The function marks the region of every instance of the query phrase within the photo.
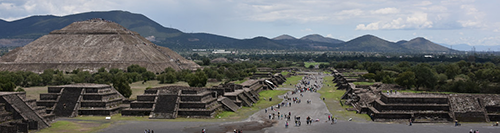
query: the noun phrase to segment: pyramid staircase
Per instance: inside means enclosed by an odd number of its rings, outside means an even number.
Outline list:
[[[236,112],[240,107],[237,105],[230,99],[226,97],[219,97],[217,101],[221,103],[226,109],[231,111]]]

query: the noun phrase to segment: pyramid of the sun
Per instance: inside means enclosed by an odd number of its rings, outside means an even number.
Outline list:
[[[117,23],[107,21],[100,19],[92,19],[85,21],[75,22],[67,26],[60,30],[55,30],[44,36],[23,47],[18,48],[8,53],[0,58],[0,70],[17,71],[17,70],[28,71],[41,72],[46,69],[56,69],[66,71],[71,71],[79,68],[88,71],[95,71],[102,67],[107,68],[117,68],[124,69],[128,66],[135,64],[145,67],[150,71],[157,72],[162,72],[166,67],[171,67],[177,70],[184,69],[195,69],[201,67],[194,62],[184,58],[168,48],[155,45],[141,36],[136,32],[128,30]]]

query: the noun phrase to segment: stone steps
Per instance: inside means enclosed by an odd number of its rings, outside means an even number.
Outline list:
[[[405,104],[397,103],[399,104],[387,104],[382,101],[379,99],[377,99],[373,104],[373,105],[376,109],[382,111],[389,110],[393,110],[412,111],[449,111],[449,105],[447,104]]]
[[[254,95],[256,97],[257,101],[259,100],[259,96],[261,96],[255,91],[250,91],[250,93]]]
[[[48,122],[44,120],[42,116],[39,114],[31,107],[17,95],[5,95],[3,96],[6,102],[7,101],[12,107],[14,109],[26,120],[32,120],[37,122],[38,123],[38,127],[39,129],[43,128],[48,127],[50,126]]]
[[[232,100],[226,97],[222,97],[218,99],[222,105],[231,111],[236,112],[239,108]]]
[[[121,112],[122,115],[125,116],[146,116],[150,115],[150,114],[152,110],[152,108],[130,108],[126,109],[123,109]]]
[[[82,91],[82,88],[63,88],[62,91],[62,93],[57,104],[53,111],[54,114],[59,117],[70,117],[74,114],[74,110],[77,105],[78,101]]]
[[[244,106],[246,106],[251,107],[252,105],[252,103],[248,101],[247,97],[244,96],[244,94],[241,94],[237,95],[239,99],[241,99],[242,102]]]
[[[5,103],[0,103],[0,123],[12,120],[13,118],[13,116],[11,112],[7,112],[5,109]]]
[[[255,98],[246,91],[243,91],[243,94],[253,103],[255,103],[259,100],[257,99],[253,99]]]

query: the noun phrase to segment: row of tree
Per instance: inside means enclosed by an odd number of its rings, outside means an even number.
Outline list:
[[[92,74],[87,71],[83,71],[79,69],[73,70],[72,72],[66,73],[62,71],[49,69],[43,71],[43,73],[39,74],[33,72],[25,71],[18,71],[14,72],[4,71],[0,72],[0,91],[14,91],[16,86],[27,87],[36,86],[57,85],[61,85],[73,83],[91,83],[108,84],[112,84],[120,93],[126,97],[130,96],[132,92],[129,85],[131,82],[154,80],[156,76],[155,73],[145,70],[147,69],[138,65],[132,65],[127,68],[127,72],[116,68],[113,68],[108,71],[104,68],[100,68],[97,73]]]
[[[395,83],[405,87],[408,89],[414,88],[416,90],[420,90],[437,91],[442,91],[464,93],[500,93],[500,66],[490,62],[482,63],[467,62],[462,60],[457,62],[450,63],[442,62],[418,63],[406,62],[364,62],[360,63],[356,61],[330,63],[337,68],[348,68],[363,69],[368,71],[368,74],[363,75],[364,78],[371,79],[379,82],[388,83]]]

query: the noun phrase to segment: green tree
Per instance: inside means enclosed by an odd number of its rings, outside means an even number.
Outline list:
[[[169,72],[158,75],[157,78],[160,82],[160,84],[169,83],[173,83],[177,82],[177,76],[175,74],[177,73],[170,71]]]
[[[73,82],[78,83],[93,83],[93,78],[91,74],[89,73],[91,72],[85,71],[78,71],[80,72],[76,72],[78,73],[74,75],[71,75],[71,78]]]
[[[423,64],[418,64],[418,65],[413,67],[412,71],[415,73],[416,85],[416,90],[419,90],[419,87],[423,86],[433,90],[437,82],[437,78],[436,74],[433,73],[431,68],[428,67],[430,66]]]
[[[389,76],[390,75],[385,75],[382,81],[382,83],[389,84],[393,84],[394,83],[394,79]]]
[[[205,57],[202,59],[203,65],[207,66],[211,64],[211,62],[209,58],[207,57]]]
[[[26,81],[27,81],[26,87],[32,86],[36,86],[40,85],[41,82],[42,84],[42,79],[38,74],[32,73],[33,74],[29,74],[29,76],[28,76]]]
[[[375,79],[375,76],[377,76],[373,73],[369,73],[362,75],[363,78],[368,79]]]
[[[154,73],[150,71],[147,71],[141,74],[141,75],[143,79],[147,81],[152,80],[154,80],[156,76],[155,73]]]
[[[147,71],[145,67],[142,67],[136,64],[134,64],[127,67],[127,72],[131,73],[134,72],[139,73],[143,73]]]
[[[7,91],[11,92],[14,91],[15,87],[16,89],[16,85],[12,82],[8,81],[10,82],[2,83],[0,83],[0,91]]]
[[[405,71],[407,72],[400,73],[396,79],[395,78],[395,82],[399,85],[406,87],[408,89],[412,88],[410,87],[416,84],[415,73],[410,71]]]
[[[112,74],[107,72],[108,71],[104,71],[96,73],[93,75],[94,83],[101,84],[108,84],[112,83],[113,79],[113,75]]]
[[[445,72],[446,76],[450,79],[454,80],[455,76],[456,76],[461,73],[460,67],[456,64],[454,63],[452,63],[445,66],[446,71],[445,69]]]
[[[117,68],[111,68],[109,71],[109,73],[114,74],[112,75],[119,73],[119,72],[123,72],[123,71]]]
[[[178,80],[181,81],[187,81],[186,76],[189,74],[191,74],[191,70],[184,69],[180,71],[177,71],[175,75],[176,75]]]
[[[114,78],[113,83],[113,87],[121,94],[125,97],[128,98],[132,95],[132,91],[129,85],[128,79],[127,76],[122,73],[117,73]]]
[[[190,86],[193,87],[204,87],[206,84],[208,79],[206,75],[202,70],[198,69],[194,74],[188,74],[187,77],[188,81],[187,81]]]
[[[167,67],[169,68],[165,68],[164,73],[173,72],[175,73],[177,71],[171,67]]]
[[[370,73],[375,73],[376,71],[380,71],[382,70],[382,66],[381,64],[377,62],[372,62],[374,63],[369,63],[369,65],[365,66],[367,71]]]
[[[71,78],[65,77],[62,72],[58,72],[58,73],[54,75],[54,84],[57,85],[62,85],[71,83]]]
[[[45,71],[41,74],[40,75],[41,79],[42,77],[42,83],[43,85],[47,85],[52,84],[53,77],[54,73],[54,70],[52,69],[46,69],[48,70],[43,70]]]

